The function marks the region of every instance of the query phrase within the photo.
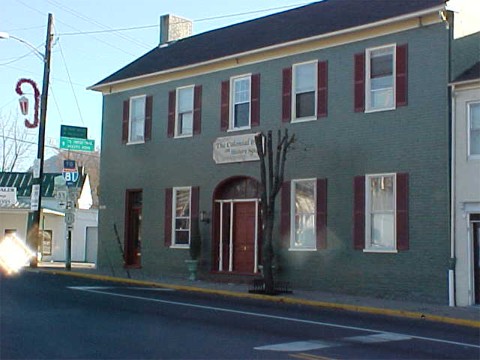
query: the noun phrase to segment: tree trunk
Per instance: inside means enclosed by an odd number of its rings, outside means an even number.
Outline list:
[[[278,132],[278,140],[274,158],[272,135],[272,131],[268,131],[267,136],[262,133],[255,135],[255,141],[260,161],[261,185],[261,214],[263,254],[262,257],[263,273],[265,284],[265,294],[275,294],[275,284],[273,272],[273,262],[274,258],[273,243],[273,231],[275,219],[275,202],[283,181],[285,163],[287,151],[289,147],[294,141],[294,136],[289,138],[287,129],[282,137],[280,129]],[[267,174],[267,166],[266,162],[268,162],[268,177]]]

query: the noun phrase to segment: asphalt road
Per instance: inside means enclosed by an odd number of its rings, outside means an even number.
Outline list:
[[[12,278],[0,277],[0,359],[253,359],[258,358],[283,359],[480,359],[480,335],[478,329],[415,320],[395,318],[272,303],[135,286],[43,273],[28,272]]]

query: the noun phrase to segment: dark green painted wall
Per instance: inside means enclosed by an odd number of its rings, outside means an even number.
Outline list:
[[[293,288],[313,288],[327,291],[447,303],[447,270],[449,255],[448,118],[448,32],[443,23],[419,29],[219,72],[193,78],[105,96],[101,164],[101,204],[107,207],[99,213],[99,266],[122,274],[121,257],[113,228],[116,223],[122,243],[124,230],[124,198],[126,189],[142,188],[144,196],[143,214],[142,269],[134,271],[146,277],[187,276],[183,260],[188,258],[188,250],[170,249],[163,246],[164,188],[176,186],[200,186],[200,210],[211,211],[213,190],[218,183],[231,176],[242,175],[259,178],[259,162],[216,165],[212,158],[212,143],[218,137],[247,133],[243,132],[226,133],[220,131],[220,83],[232,76],[248,73],[261,73],[261,125],[249,132],[276,130],[285,126],[281,121],[282,69],[295,63],[314,59],[328,60],[328,116],[316,121],[286,125],[298,140],[288,156],[285,179],[328,178],[328,249],[314,252],[296,252],[282,250],[278,252],[279,275],[291,282]],[[394,254],[373,254],[353,250],[352,229],[353,195],[353,178],[357,175],[387,172],[409,172],[410,250]],[[353,55],[367,48],[392,43],[408,43],[408,106],[389,111],[365,114],[353,112]],[[182,139],[167,138],[167,119],[168,91],[190,83],[203,85],[202,133],[192,138]],[[121,143],[122,102],[132,96],[142,94],[153,95],[153,118],[152,141],[140,145],[126,146]],[[202,224],[204,271],[211,268],[211,225]]]

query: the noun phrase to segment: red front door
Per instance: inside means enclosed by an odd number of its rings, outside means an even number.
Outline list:
[[[255,247],[256,215],[256,202],[239,202],[234,204],[233,217],[234,215],[233,228],[233,271],[245,273],[254,273]]]
[[[141,231],[142,209],[142,191],[136,190],[127,190],[126,199],[125,234],[125,241],[124,254],[125,266],[130,267],[141,267]]]
[[[475,298],[475,304],[480,304],[480,222],[472,222],[473,238],[474,260],[474,276]]]

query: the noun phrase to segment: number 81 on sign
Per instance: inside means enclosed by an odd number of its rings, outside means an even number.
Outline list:
[[[64,171],[62,173],[64,180],[65,178],[66,184],[67,186],[71,186],[75,183],[76,183],[79,177],[79,175],[78,171],[65,171],[65,168]]]

